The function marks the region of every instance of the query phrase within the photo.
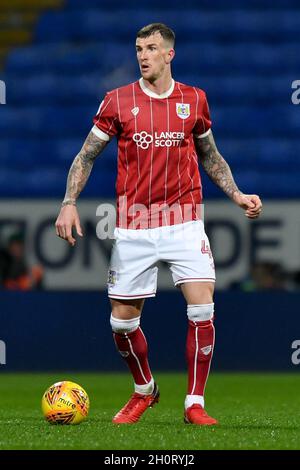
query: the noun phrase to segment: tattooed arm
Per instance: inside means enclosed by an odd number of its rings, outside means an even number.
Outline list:
[[[210,131],[206,137],[200,138],[194,138],[195,147],[199,159],[204,169],[212,181],[224,191],[226,195],[242,208],[245,209],[245,215],[249,218],[257,218],[262,210],[262,204],[258,195],[245,195],[240,191],[235,182],[229,166],[218,150],[216,146],[212,132]]]
[[[91,131],[87,137],[81,150],[74,160],[71,167],[68,175],[66,193],[62,206],[69,205],[75,205],[78,197],[85,185],[91,172],[93,166],[96,158],[105,147],[108,142],[101,140]]]
[[[56,229],[56,234],[61,238],[66,239],[73,247],[76,241],[72,234],[72,229],[74,225],[79,236],[83,236],[78,213],[76,206],[76,201],[84,187],[88,179],[97,156],[103,151],[108,142],[100,139],[91,131],[88,136],[82,148],[74,160],[71,167],[68,175],[66,192],[64,200],[62,204],[61,210],[55,225]]]

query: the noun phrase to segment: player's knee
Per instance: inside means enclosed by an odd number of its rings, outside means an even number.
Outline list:
[[[114,333],[120,334],[131,333],[137,329],[139,327],[140,323],[140,317],[136,317],[131,319],[122,320],[124,319],[115,318],[111,313],[110,322],[111,326]]]
[[[144,302],[144,299],[133,299],[125,301],[125,300],[110,299],[111,303],[111,311],[114,318],[119,319],[129,319],[141,316],[143,306]]]
[[[187,306],[187,315],[189,320],[193,322],[212,322],[214,317],[214,303],[210,303],[208,304],[191,304]]]

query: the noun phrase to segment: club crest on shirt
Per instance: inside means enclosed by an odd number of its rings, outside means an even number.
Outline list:
[[[190,104],[180,103],[176,103],[176,112],[179,118],[180,117],[182,119],[187,119],[190,115]]]

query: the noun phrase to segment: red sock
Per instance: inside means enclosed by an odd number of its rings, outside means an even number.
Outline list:
[[[214,327],[212,321],[195,322],[189,320],[186,348],[186,354],[188,369],[188,395],[199,395],[203,396],[207,379],[208,377],[213,353],[215,333]]]
[[[139,326],[136,330],[130,333],[113,333],[116,346],[121,355],[126,362],[133,376],[135,384],[142,385],[151,382],[152,376],[148,361],[148,348],[146,339],[140,327]]]

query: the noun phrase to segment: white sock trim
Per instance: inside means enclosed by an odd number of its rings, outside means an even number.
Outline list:
[[[154,379],[152,378],[150,382],[142,385],[134,384],[135,392],[140,394],[147,395],[151,394],[153,392],[154,388]]]
[[[186,395],[185,402],[185,410],[194,404],[200,404],[204,409],[204,397],[199,395]]]
[[[111,313],[110,322],[113,332],[118,333],[129,333],[134,331],[139,327],[140,323],[140,316],[132,319],[124,320],[115,318]]]
[[[187,305],[187,313],[189,320],[198,322],[201,321],[207,321],[212,319],[213,318],[214,310],[214,303],[210,303],[212,304],[195,304]]]

